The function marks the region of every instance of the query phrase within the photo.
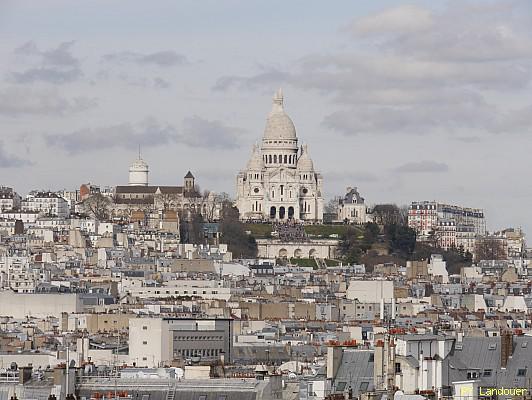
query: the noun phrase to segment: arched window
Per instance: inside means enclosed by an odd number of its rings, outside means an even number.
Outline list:
[[[272,156],[270,155],[268,156],[269,160],[269,164],[273,163],[272,162]]]
[[[277,161],[277,155],[274,155],[273,157],[273,161],[276,165]]]
[[[284,163],[286,164],[288,162],[287,159],[288,158],[287,155],[284,155]]]

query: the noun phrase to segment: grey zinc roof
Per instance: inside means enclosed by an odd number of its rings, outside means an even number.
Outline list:
[[[455,349],[454,353],[448,357],[445,367],[449,367],[449,377],[451,381],[467,380],[467,371],[479,371],[482,384],[486,386],[527,387],[528,381],[532,376],[531,368],[526,367],[532,365],[532,337],[526,336],[514,336],[513,351],[505,369],[501,369],[501,341],[500,337],[466,337],[463,339],[462,350]],[[524,376],[518,376],[518,370],[526,369]],[[487,370],[491,370],[491,375],[486,377],[484,373]]]
[[[353,391],[353,395],[356,396],[366,391],[372,391],[374,386],[373,384],[374,362],[373,363],[374,352],[371,350],[362,350],[346,349],[343,351],[341,363],[333,383],[333,390],[340,392],[347,390],[351,387]],[[367,383],[367,390],[361,390],[365,384]]]

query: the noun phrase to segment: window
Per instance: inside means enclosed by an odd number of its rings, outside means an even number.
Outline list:
[[[521,368],[517,370],[517,376],[520,377],[525,377],[527,374],[527,369],[525,368]]]
[[[492,371],[491,369],[487,369],[483,371],[483,375],[486,377],[492,376]]]
[[[362,382],[360,385],[360,390],[358,390],[362,393],[366,392],[368,388],[369,384],[369,382]]]
[[[340,382],[337,384],[336,391],[341,392],[343,392],[344,391],[346,386],[346,382]]]
[[[198,400],[206,400],[207,398],[207,396],[205,395],[200,395],[198,398]]]
[[[147,345],[147,341],[143,341],[143,345]]]
[[[309,382],[308,385],[308,395],[313,397],[317,396],[316,395],[313,389],[313,382]]]
[[[395,363],[395,373],[399,373],[403,372],[401,370],[401,364],[399,363]]]
[[[143,326],[142,328],[143,330],[147,330],[149,328],[147,326]]]

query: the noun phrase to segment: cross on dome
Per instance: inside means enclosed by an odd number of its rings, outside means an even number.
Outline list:
[[[280,87],[277,92],[275,94],[273,98],[273,105],[272,110],[273,112],[278,111],[282,111],[284,110],[283,105],[284,99],[283,95],[282,90]]]

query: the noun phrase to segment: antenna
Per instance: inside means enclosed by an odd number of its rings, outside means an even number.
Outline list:
[[[141,146],[139,142],[138,147],[138,158],[141,159]]]

